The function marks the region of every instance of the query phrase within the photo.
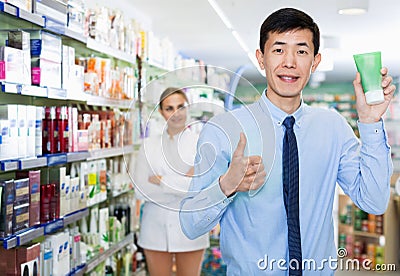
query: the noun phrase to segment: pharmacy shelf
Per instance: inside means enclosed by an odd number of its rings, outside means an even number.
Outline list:
[[[129,192],[133,191],[133,187],[132,188],[123,190],[121,191],[112,191],[110,194],[112,198],[118,197]],[[130,186],[132,185],[133,186],[133,184],[129,185]]]
[[[112,106],[114,107],[127,109],[131,108],[135,108],[135,100],[131,100],[115,99],[102,97],[101,96],[87,95],[86,97],[86,101],[87,105],[98,106],[105,106],[107,107]]]
[[[21,170],[31,169],[41,167],[47,166],[47,158],[43,156],[39,157],[38,157],[26,159],[21,159],[18,161],[19,163],[18,169]]]
[[[127,145],[127,146],[115,148],[108,148],[95,150],[88,152],[90,153],[90,157],[87,158],[88,161],[102,158],[107,158],[124,155],[126,154],[130,154],[134,152],[134,146],[132,145]]]
[[[66,27],[64,31],[64,36],[68,37],[81,42],[85,44],[87,43],[87,37],[82,34],[69,29]]]
[[[29,96],[38,97],[56,100],[65,100],[86,102],[87,105],[96,106],[114,107],[118,108],[127,109],[135,108],[135,101],[127,99],[115,99],[98,96],[91,95],[86,93],[81,93],[77,95],[72,95],[70,98],[65,89],[52,88],[42,87],[31,85],[12,83],[6,82],[2,81],[4,82],[0,82],[0,86],[1,92],[5,92],[4,96],[13,94]]]
[[[63,165],[73,162],[84,161],[96,160],[97,159],[114,157],[132,153],[136,150],[134,145],[127,145],[127,146],[115,148],[100,149],[91,151],[81,152],[77,152],[54,154],[50,154],[33,158],[26,159],[8,160],[4,160],[0,161],[0,172],[8,172],[12,171],[21,170],[31,169],[50,166]]]
[[[106,55],[111,56],[120,60],[128,62],[134,64],[136,63],[136,57],[123,51],[119,50],[103,44],[93,39],[89,38],[87,38],[87,40],[86,47],[90,49]]]
[[[13,171],[18,170],[19,162],[18,160],[3,160],[5,161],[0,161],[0,170],[3,172]]]
[[[35,14],[32,13],[19,8],[6,3],[0,2],[0,11],[10,15],[34,24],[40,26],[44,26],[44,19],[42,16]]]
[[[90,157],[90,153],[87,151],[83,151],[79,152],[72,152],[66,153],[67,158],[67,162],[69,163],[73,162],[84,161],[88,158]]]
[[[85,273],[86,266],[84,266],[75,271],[69,274],[71,275],[68,276],[83,276]]]
[[[89,261],[84,269],[84,273],[88,273],[101,263],[103,262],[112,255],[133,242],[133,233],[130,233],[121,241],[113,245],[107,250],[97,256],[96,256]]]
[[[361,231],[355,231],[352,233],[356,236],[360,236],[363,237],[372,238],[379,239],[379,238],[384,235],[382,235],[374,233],[367,232]]]
[[[24,230],[24,231],[3,239],[3,248],[8,249],[28,243],[31,241],[44,235],[47,235],[53,233],[58,230],[63,228],[70,224],[75,222],[88,215],[90,209],[86,208],[67,215],[60,219],[44,224],[37,226]]]
[[[3,82],[0,83],[1,88],[1,92],[3,92],[11,94],[16,94],[30,96],[41,97],[51,99],[64,100],[68,100],[67,97],[67,91],[63,89],[53,88],[42,87],[30,85],[13,83]]]

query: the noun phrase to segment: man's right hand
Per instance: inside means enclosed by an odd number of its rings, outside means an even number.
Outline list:
[[[236,148],[233,154],[232,159],[227,172],[220,177],[220,185],[221,189],[226,196],[228,196],[238,191],[242,192],[246,192],[250,190],[256,190],[264,184],[266,176],[265,168],[264,167],[261,156],[244,156],[244,152],[246,145],[247,141],[246,137],[242,131],[240,134],[240,139]]]

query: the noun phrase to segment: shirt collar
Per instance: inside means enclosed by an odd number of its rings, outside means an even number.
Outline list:
[[[276,125],[281,126],[284,120],[287,116],[293,116],[295,119],[295,125],[297,125],[297,127],[301,127],[302,122],[302,118],[305,113],[305,108],[306,104],[304,103],[303,99],[301,99],[301,103],[299,108],[293,113],[292,114],[288,114],[275,105],[267,98],[266,94],[266,90],[264,90],[262,94],[261,98],[259,101],[260,105],[264,112],[271,115],[273,121]]]

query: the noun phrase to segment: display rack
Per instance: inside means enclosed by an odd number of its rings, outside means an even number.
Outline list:
[[[113,245],[107,250],[91,259],[88,263],[87,261],[86,267],[83,270],[84,274],[92,270],[101,263],[105,261],[108,257],[112,256],[115,253],[119,251],[123,248],[133,243],[133,233],[130,233],[121,241]]]
[[[34,158],[27,159],[9,160],[0,161],[0,166],[1,172],[5,172],[38,168],[59,165],[64,165],[68,163],[82,161],[87,161],[104,158],[109,158],[133,153],[135,150],[135,145],[128,145],[123,147],[113,148],[100,149],[91,151],[79,152],[75,152],[56,154],[50,154],[45,156],[41,156]]]
[[[351,218],[349,218],[349,223],[343,223],[339,218],[339,228],[338,235],[345,234],[347,237],[349,234],[354,246],[354,241],[358,240],[364,243],[370,243],[382,246],[384,250],[384,264],[394,264],[399,265],[398,252],[400,244],[399,243],[398,234],[400,231],[400,218],[399,218],[396,206],[396,196],[392,195],[389,201],[388,207],[383,216],[383,233],[381,234],[355,230],[354,222],[355,218],[354,211],[356,207],[349,197],[342,192],[339,192],[339,215],[342,214],[347,206],[351,206]],[[351,251],[347,257],[352,258],[354,257]]]
[[[129,64],[130,68],[136,65],[136,57],[130,54],[102,44],[95,40],[86,37],[82,34],[71,30],[65,25],[50,17],[37,15],[23,10],[6,3],[0,2],[0,23],[1,29],[32,29],[45,30],[61,36],[63,44],[76,46],[76,53],[88,56],[94,53],[99,56],[106,56],[114,59],[114,64],[118,66],[120,62]],[[41,106],[50,106],[71,105],[86,106],[95,110],[108,108],[127,109],[136,108],[134,100],[108,98],[90,95],[82,92],[78,95],[69,95],[66,90],[14,83],[0,82],[0,104],[15,104]],[[0,162],[0,173],[5,173],[20,170],[38,169],[58,165],[66,165],[73,162],[90,161],[98,159],[118,157],[127,154],[131,155],[137,149],[137,145],[126,145],[119,147],[98,149],[90,151],[74,152],[44,155],[26,159],[6,160]],[[27,244],[36,239],[46,235],[52,234],[88,216],[92,205],[53,221],[23,230],[2,240],[2,246],[6,249],[10,249]],[[133,243],[133,233],[130,233],[121,241],[113,245],[110,244],[110,248],[89,261],[86,265],[70,273],[70,275],[82,275],[88,273],[105,260],[121,249]],[[93,205],[96,205],[129,192],[124,190],[118,193],[109,192],[106,199]]]
[[[50,222],[36,227],[30,228],[21,232],[6,238],[2,241],[4,249],[9,249],[26,244],[31,241],[39,237],[53,233],[60,229],[64,228],[68,225],[73,223],[88,215],[89,213],[88,207],[84,209],[77,211],[71,214],[69,214],[60,219],[55,220]]]

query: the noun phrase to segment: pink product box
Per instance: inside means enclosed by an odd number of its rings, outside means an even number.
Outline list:
[[[78,130],[77,132],[78,150],[79,151],[87,151],[88,149],[88,130]]]
[[[0,61],[0,79],[5,79],[5,61]]]
[[[17,49],[5,46],[0,46],[0,62],[1,60],[0,69],[0,80],[12,83],[26,84],[30,84],[31,73],[30,56],[29,51]]]
[[[36,59],[32,58],[32,85],[38,85],[42,87],[61,88],[61,64],[59,63],[48,61],[44,59]]]

